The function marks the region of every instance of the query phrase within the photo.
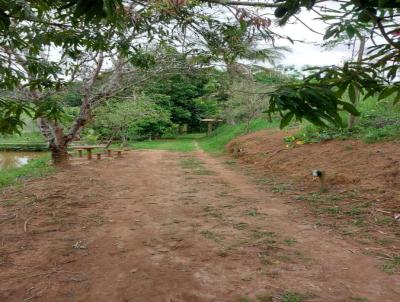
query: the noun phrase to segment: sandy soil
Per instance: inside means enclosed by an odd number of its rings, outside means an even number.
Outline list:
[[[37,180],[28,181],[21,187],[8,189],[1,193],[0,222],[0,301],[14,302],[31,301],[133,301],[138,302],[279,301],[290,293],[299,293],[305,301],[398,301],[400,294],[400,275],[381,272],[382,260],[364,254],[364,245],[343,237],[325,227],[319,227],[305,219],[305,210],[284,197],[262,189],[246,173],[246,167],[233,165],[223,159],[212,158],[200,151],[192,154],[187,154],[162,151],[130,151],[123,159],[95,161]]]

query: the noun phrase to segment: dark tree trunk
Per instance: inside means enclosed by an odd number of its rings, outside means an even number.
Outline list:
[[[68,166],[69,164],[69,155],[66,147],[62,146],[56,146],[52,145],[54,146],[50,146],[51,155],[52,159],[54,165],[59,166]]]
[[[42,118],[38,118],[38,124],[41,132],[48,142],[49,149],[51,153],[52,160],[54,165],[61,166],[68,166],[69,162],[69,156],[67,148],[69,142],[64,135],[63,128],[56,123],[54,123]]]

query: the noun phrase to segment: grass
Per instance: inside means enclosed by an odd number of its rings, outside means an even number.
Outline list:
[[[248,130],[246,123],[242,123],[234,125],[223,125],[215,130],[209,138],[203,133],[195,133],[180,135],[172,138],[149,141],[143,141],[131,143],[128,145],[134,149],[166,150],[170,151],[187,152],[191,152],[196,150],[195,142],[198,142],[200,147],[205,151],[214,154],[220,154],[224,152],[225,145],[238,136],[246,134],[247,131],[252,132],[264,129],[278,127],[278,121],[274,121],[270,123],[265,119],[258,119],[251,122]]]
[[[293,238],[286,238],[285,237],[284,242],[287,246],[292,246],[298,242]]]
[[[302,294],[295,292],[286,292],[282,294],[281,302],[300,302],[304,301],[307,297],[307,295]]]
[[[394,255],[391,259],[386,261],[382,266],[382,270],[387,273],[392,274],[400,273],[400,255]]]
[[[203,163],[196,158],[192,156],[182,159],[181,162],[180,162],[183,169],[187,169],[192,170],[193,173],[197,175],[213,175],[214,173],[213,171],[209,170],[208,170],[204,167]]]
[[[239,136],[246,134],[247,127],[245,123],[241,123],[236,125],[223,125],[214,131],[211,136],[202,138],[198,141],[201,148],[207,152],[214,154],[220,154],[224,152],[224,146],[228,143],[233,139]],[[264,129],[278,127],[279,124],[278,121],[273,121],[271,124],[264,119],[253,120],[250,124],[249,132],[252,132]]]
[[[214,241],[218,243],[221,242],[222,239],[221,236],[220,236],[216,234],[211,231],[207,230],[203,230],[202,232],[201,230],[201,235],[202,235],[206,238]]]
[[[43,176],[53,171],[54,171],[54,167],[50,166],[48,163],[49,159],[49,155],[46,155],[39,158],[30,160],[27,164],[21,167],[2,170],[0,174],[0,187],[3,187],[16,184],[24,179],[30,178],[34,178]]]
[[[7,151],[43,151],[47,150],[47,145],[44,140],[41,134],[36,132],[30,133],[23,133],[20,135],[0,135],[0,150]]]
[[[43,143],[45,142],[42,135],[38,132],[25,132],[27,133],[23,133],[20,135],[14,134],[16,135],[0,135],[0,144],[3,143],[11,143],[15,144],[22,143]]]
[[[184,138],[180,137],[176,139],[160,140],[147,141],[135,142],[128,145],[134,149],[143,149],[158,150],[162,150],[182,152],[191,152],[197,150],[194,144],[194,140],[190,138]]]

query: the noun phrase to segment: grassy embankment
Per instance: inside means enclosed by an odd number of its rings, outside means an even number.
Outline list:
[[[31,160],[25,165],[21,167],[5,169],[0,171],[0,188],[6,186],[18,184],[21,180],[36,177],[40,177],[54,170],[52,166],[48,164],[50,156],[44,152],[42,156]],[[30,132],[28,133],[23,133],[20,135],[14,135],[0,136],[0,151],[44,151],[48,149],[40,133],[34,132]]]
[[[47,151],[47,145],[44,140],[41,134],[37,132],[30,132],[28,133],[23,133],[20,135],[14,135],[0,136],[0,151]]]
[[[31,178],[40,177],[45,175],[55,170],[53,166],[49,165],[50,156],[47,154],[38,158],[30,160],[27,164],[21,167],[2,170],[0,172],[0,188],[3,187],[17,184],[24,179]]]

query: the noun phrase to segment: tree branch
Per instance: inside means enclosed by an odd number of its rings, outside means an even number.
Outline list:
[[[279,3],[260,2],[252,1],[246,1],[228,0],[205,0],[202,2],[215,3],[213,4],[230,5],[249,6],[260,7],[264,7],[275,8],[279,6]]]

